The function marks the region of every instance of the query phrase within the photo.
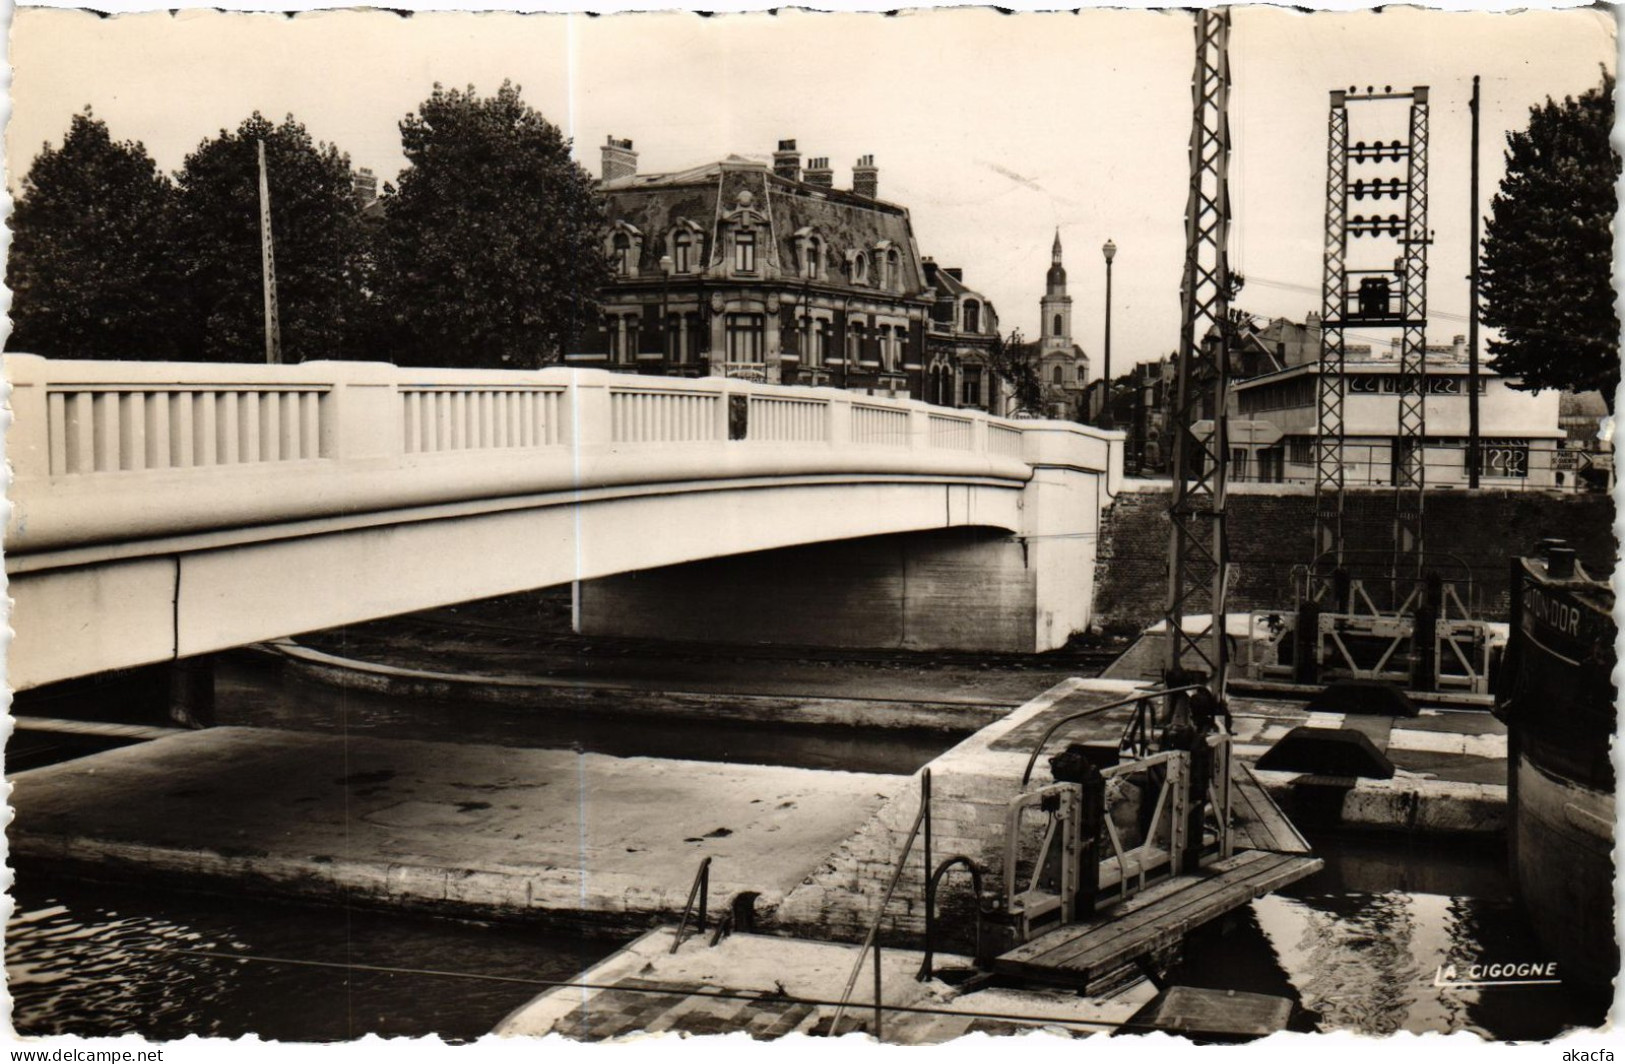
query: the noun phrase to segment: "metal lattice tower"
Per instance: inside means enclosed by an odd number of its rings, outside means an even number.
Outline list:
[[[1338,567],[1342,566],[1344,491],[1344,382],[1346,346],[1341,321],[1347,286],[1348,114],[1342,90],[1331,92],[1328,136],[1322,324],[1317,391],[1318,428],[1316,443],[1315,559],[1327,555]]]
[[[1196,12],[1196,60],[1192,89],[1193,109],[1190,148],[1190,184],[1185,218],[1187,243],[1182,285],[1182,328],[1175,393],[1169,582],[1165,622],[1168,631],[1165,677],[1170,684],[1189,682],[1198,671],[1216,695],[1223,696],[1227,661],[1224,636],[1225,593],[1228,573],[1225,510],[1228,452],[1225,411],[1228,355],[1227,339],[1230,280],[1226,250],[1230,218],[1228,183],[1230,143],[1227,115],[1231,79],[1228,58],[1230,13],[1222,8]],[[1185,633],[1183,622],[1187,614],[1206,611],[1213,621],[1202,633]],[[1197,421],[1211,421],[1212,431],[1202,438],[1197,431]]]
[[[1345,428],[1347,327],[1401,330],[1400,358],[1394,378],[1397,408],[1392,469],[1395,497],[1392,606],[1398,607],[1407,599],[1406,581],[1422,577],[1426,368],[1426,257],[1430,235],[1427,222],[1428,88],[1420,85],[1410,92],[1333,90],[1329,112],[1322,331],[1319,355],[1316,455],[1315,561],[1329,560],[1340,570],[1344,563]],[[1409,120],[1405,139],[1350,142],[1350,105],[1410,100]],[[1404,215],[1350,213],[1351,200],[1405,199]],[[1405,175],[1349,181],[1351,167],[1405,163]],[[1378,245],[1363,258],[1388,257],[1377,269],[1361,264],[1349,241],[1369,237]],[[1330,585],[1323,580],[1308,591],[1319,600]]]
[[[1428,88],[1424,86],[1414,88],[1410,110],[1408,184],[1406,234],[1402,241],[1404,269],[1404,318],[1399,379],[1396,386],[1399,407],[1398,432],[1399,453],[1395,465],[1395,505],[1394,574],[1397,580],[1422,578],[1424,565],[1425,432],[1427,279],[1428,215],[1427,152],[1428,132]],[[1395,598],[1403,598],[1400,585],[1396,584]]]
[[[267,167],[264,141],[260,140],[258,144],[259,194],[264,306],[265,349],[267,363],[278,365],[281,361],[279,319]]]

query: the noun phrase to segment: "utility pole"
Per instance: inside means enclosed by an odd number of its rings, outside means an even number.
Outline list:
[[[1113,427],[1113,417],[1111,407],[1112,378],[1111,373],[1112,271],[1112,266],[1117,247],[1109,238],[1102,250],[1106,268],[1106,284],[1104,330],[1104,351],[1103,374],[1104,395],[1100,417],[1097,422],[1098,427],[1109,429]]]
[[[267,364],[281,364],[280,336],[269,191],[265,146],[262,138],[258,143],[258,190],[259,194],[264,308],[265,352]]]
[[[1479,489],[1482,459],[1480,438],[1479,371],[1479,228],[1480,76],[1474,75],[1471,105],[1470,226],[1470,298],[1468,352],[1469,356],[1468,399],[1469,423],[1468,463],[1469,489]]]

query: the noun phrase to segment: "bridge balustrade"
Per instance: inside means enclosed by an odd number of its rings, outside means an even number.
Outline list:
[[[404,453],[413,454],[475,449],[548,447],[560,444],[560,401],[566,390],[561,386],[511,387],[488,387],[407,385],[400,387]]]
[[[969,418],[935,414],[929,415],[930,440],[931,446],[959,450],[971,450],[973,446],[973,424]]]
[[[168,384],[135,382],[124,384],[90,381],[47,386],[45,395],[48,425],[48,465],[51,476],[207,467],[262,462],[299,461],[324,457],[321,404],[329,389],[270,385],[234,385],[223,383]]]
[[[638,378],[598,371],[557,368],[528,371],[415,369],[360,362],[312,362],[288,366],[72,361],[9,354],[5,359],[15,420],[6,442],[15,477],[6,546],[13,555],[83,545],[540,492],[721,477],[852,473],[987,477],[1025,483],[1046,449],[1089,430],[1043,422],[1008,422],[981,414],[828,389],[793,388],[722,378]]]
[[[831,405],[828,399],[813,399],[752,395],[749,401],[749,412],[746,439],[779,442],[824,442],[830,438],[829,424]]]
[[[851,412],[851,438],[854,443],[865,445],[894,446],[907,446],[909,438],[909,416],[905,410],[868,405],[864,403],[854,403]]]
[[[720,395],[698,394],[677,388],[643,387],[610,387],[611,441],[619,443],[664,443],[712,441],[726,438],[726,425],[718,420],[724,408]]]
[[[1024,442],[1023,433],[1018,429],[995,423],[988,424],[989,449],[991,453],[1020,460],[1023,456]]]

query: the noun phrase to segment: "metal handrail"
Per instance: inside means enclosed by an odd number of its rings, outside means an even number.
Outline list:
[[[1167,695],[1205,689],[1207,684],[1192,684],[1143,692],[1134,696],[1081,711],[1062,718],[1051,726],[1035,745],[1024,770],[1021,780],[1021,787],[1027,785],[1036,762],[1044,747],[1061,728],[1073,722],[1113,709]]]
[[[928,824],[931,795],[931,770],[927,768],[922,771],[921,802],[906,840],[903,845],[886,892],[854,965],[827,1033],[832,1037],[837,1034],[838,1025],[849,1002],[866,956],[872,947],[874,951],[874,1038],[879,1042],[882,1034],[881,953],[878,938],[882,920],[902,876],[910,852],[923,824]]]
[[[697,897],[699,901],[698,921],[695,928],[696,932],[703,932],[706,924],[709,880],[709,870],[712,860],[712,856],[706,856],[702,860],[694,878],[682,916],[669,953],[675,954],[683,941],[686,927]]]
[[[972,889],[976,899],[976,940],[980,942],[980,921],[982,913],[983,883],[983,869],[975,860],[965,855],[957,854],[944,859],[930,875],[927,881],[924,907],[925,931],[924,956],[918,979],[923,982],[934,976],[934,932],[935,920],[934,907],[937,888],[942,877],[956,866],[963,865],[968,871],[972,880]]]

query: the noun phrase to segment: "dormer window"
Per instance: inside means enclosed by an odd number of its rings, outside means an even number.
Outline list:
[[[665,255],[671,259],[671,270],[674,275],[688,275],[699,272],[704,267],[704,233],[698,225],[686,218],[677,217],[665,237]]]
[[[894,248],[885,251],[883,287],[888,290],[894,290],[900,286],[901,280],[901,261],[899,252]]]
[[[814,280],[818,278],[823,246],[822,241],[816,236],[808,236],[805,241],[802,265],[802,276],[807,279]]]
[[[965,332],[980,332],[980,303],[974,300],[967,300],[963,306],[963,328]]]
[[[752,231],[743,231],[735,234],[734,247],[734,270],[738,273],[754,273],[756,269],[756,234]]]
[[[637,228],[622,220],[618,220],[612,226],[602,245],[610,264],[613,275],[622,278],[637,278],[644,236]]]
[[[852,254],[850,273],[851,282],[855,285],[867,285],[869,281],[869,260],[866,253],[859,251]]]

